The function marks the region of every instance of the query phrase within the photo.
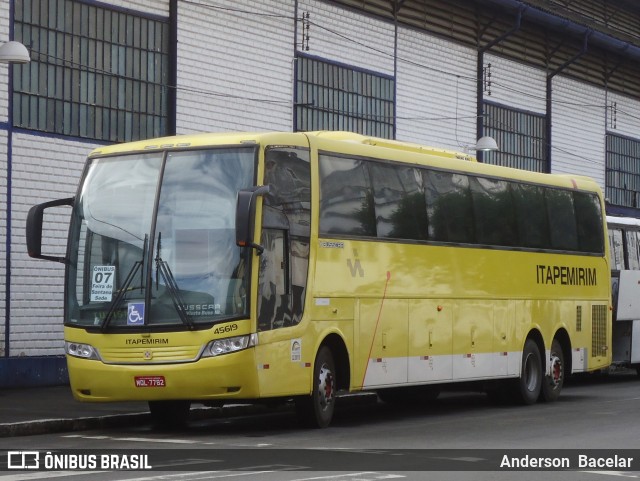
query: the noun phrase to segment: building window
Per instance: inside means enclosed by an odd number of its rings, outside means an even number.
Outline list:
[[[496,140],[500,150],[496,152],[488,152],[483,154],[483,161],[487,163],[538,172],[549,172],[549,162],[547,158],[546,139],[546,117],[542,115],[506,107],[484,101],[484,117],[483,121],[484,135],[491,136]]]
[[[606,198],[611,205],[636,208],[640,208],[640,140],[610,134],[606,134]]]
[[[88,4],[73,0],[15,0],[14,27],[15,37],[30,49],[32,61],[28,64],[13,67],[13,126],[70,136],[117,142],[155,137],[167,134],[167,122],[169,58],[169,21],[106,8],[101,4]]]
[[[384,138],[393,138],[395,119],[394,113],[395,97],[395,80],[391,77],[322,61],[304,56],[298,56],[296,72],[295,131],[333,130],[344,130]]]

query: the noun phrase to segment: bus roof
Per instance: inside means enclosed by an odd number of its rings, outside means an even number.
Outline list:
[[[343,142],[389,148],[400,151],[413,152],[468,161],[476,161],[475,157],[466,153],[450,150],[431,147],[415,143],[372,137],[345,131],[314,131],[310,132],[287,133],[283,132],[234,132],[202,133],[163,137],[99,147],[92,151],[90,156],[103,155],[144,150],[193,147],[211,145],[231,144],[270,143],[277,141],[274,137],[290,136],[301,137],[306,135],[337,142]]]
[[[110,145],[97,148],[90,153],[89,157],[100,155],[110,155],[122,153],[130,153],[142,151],[173,149],[182,149],[192,147],[201,147],[223,145],[229,145],[244,144],[248,145],[266,142],[281,141],[287,138],[291,140],[301,137],[301,133],[265,132],[220,132],[218,133],[200,133],[163,137],[124,143]]]
[[[440,157],[451,158],[467,161],[476,161],[475,157],[469,154],[451,150],[436,148],[415,143],[366,136],[349,132],[337,131],[319,131],[315,132],[308,132],[308,134],[330,140],[354,143],[393,149],[401,151],[428,154]]]
[[[606,218],[608,226],[618,226],[633,227],[640,228],[640,219],[636,218],[611,216],[608,215]]]
[[[202,133],[164,137],[99,147],[92,151],[89,156],[110,155],[145,151],[226,145],[302,145],[309,141],[317,149],[398,161],[410,164],[427,165],[437,168],[450,169],[502,178],[508,178],[528,182],[593,191],[600,191],[599,186],[590,178],[580,175],[560,175],[539,173],[518,169],[487,164],[477,162],[474,156],[465,153],[431,147],[413,143],[373,137],[345,131],[313,131],[311,132],[236,132]],[[385,155],[389,150],[393,150],[393,156]]]

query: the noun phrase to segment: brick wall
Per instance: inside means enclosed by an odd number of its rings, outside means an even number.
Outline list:
[[[571,173],[590,176],[604,189],[605,124],[606,115],[604,90],[594,87],[560,76],[555,76],[552,85],[553,93],[552,116],[552,160],[551,169],[552,173]]]
[[[9,66],[5,64],[0,64],[0,122],[6,122],[8,113],[7,107],[8,105],[8,76]],[[2,1],[0,4],[0,44],[8,40],[9,40],[9,34],[10,30],[9,25],[9,13],[10,2],[6,1]]]
[[[64,265],[59,263],[28,258],[24,235],[27,212],[32,205],[46,201],[75,195],[79,179],[87,155],[96,145],[90,143],[13,133],[13,147],[11,259],[12,263],[10,352],[11,356],[56,355],[63,354],[62,333]],[[62,207],[48,212],[43,233],[44,251],[60,255],[65,253],[66,239],[68,231],[70,208]]]
[[[496,55],[486,54],[484,58],[484,66],[491,64],[491,96],[485,90],[484,99],[518,109],[540,114],[544,114],[546,110],[546,72]]]
[[[4,355],[5,345],[5,324],[6,320],[5,299],[6,267],[6,244],[7,222],[6,200],[7,186],[7,131],[0,128],[0,287],[0,356]]]
[[[294,1],[242,1],[215,1],[216,8],[179,2],[177,118],[177,132],[283,130],[292,130],[292,85],[294,46]]]
[[[608,109],[606,115],[606,125],[607,131],[614,134],[630,136],[640,140],[640,101],[617,94],[613,93],[609,93],[606,100]],[[613,112],[613,103],[617,104]]]
[[[178,2],[177,132],[249,130],[288,130],[292,129],[293,65],[296,43],[301,43],[301,24],[295,40],[295,0],[217,0],[204,6],[189,2]],[[397,62],[394,66],[395,26],[389,22],[320,0],[301,0],[297,14],[310,13],[309,55],[387,75],[396,75],[397,138],[445,148],[460,149],[475,142],[476,106],[476,51],[417,30],[398,27]],[[36,356],[62,353],[62,264],[28,259],[24,242],[24,221],[29,207],[38,202],[73,195],[87,154],[95,145],[89,142],[13,132],[12,172],[11,293],[11,356]],[[604,181],[604,137],[606,129],[628,136],[640,137],[640,102],[557,75],[553,82],[553,171],[591,175],[602,185]],[[546,72],[488,53],[484,62],[492,64],[492,94],[485,99],[515,108],[544,114]],[[4,286],[6,261],[6,226],[8,66],[0,65],[0,285]],[[156,15],[168,16],[169,0],[107,0],[103,3]],[[63,247],[67,232],[68,214],[61,208],[52,231],[44,233],[54,246]],[[0,2],[0,42],[9,38],[9,2]],[[618,104],[617,125],[613,130],[605,105],[615,100]],[[0,301],[0,339],[4,337],[5,305]]]
[[[338,62],[384,74],[393,75],[394,71],[394,28],[393,24],[329,3],[317,1],[304,0],[299,2],[299,16],[306,12],[310,14],[309,49],[306,53],[320,57],[327,60]]]
[[[12,138],[11,169],[12,194],[11,199],[11,223],[10,244],[11,248],[10,325],[10,356],[38,356],[63,354],[62,320],[63,312],[63,283],[64,269],[62,264],[32,259],[27,256],[24,236],[26,215],[32,205],[49,200],[75,195],[79,179],[87,154],[97,145],[90,142],[13,132]],[[0,284],[2,288],[0,308],[0,354],[4,355],[4,340],[6,315],[5,308],[6,245],[7,235],[7,167],[8,163],[7,144],[7,125],[0,127]],[[54,215],[47,218],[43,239],[49,252],[63,254],[66,244],[69,215],[68,207],[53,210]],[[106,3],[123,8],[154,15],[168,16],[169,0],[138,0],[132,1],[116,0]],[[8,94],[7,90],[8,66],[0,64],[0,123],[7,122]],[[9,37],[9,18],[8,2],[0,2],[0,42]]]
[[[398,35],[397,92],[397,138],[404,140],[456,150],[463,150],[465,146],[475,144],[476,120],[476,84],[475,80],[476,54],[474,50],[415,30],[400,28]]]

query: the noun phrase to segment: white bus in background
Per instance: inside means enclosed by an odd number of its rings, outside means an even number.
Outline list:
[[[635,368],[640,376],[640,219],[624,217],[607,216],[612,272],[612,300],[614,309],[613,316],[612,339],[612,362],[614,366]]]

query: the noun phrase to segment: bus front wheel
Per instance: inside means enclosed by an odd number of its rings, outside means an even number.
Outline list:
[[[554,339],[552,343],[549,362],[550,364],[550,374],[545,375],[541,391],[541,400],[548,402],[552,402],[557,400],[562,389],[565,375],[565,369],[564,358],[562,348],[558,340]]]
[[[161,429],[176,429],[185,426],[188,420],[190,409],[190,401],[177,401],[148,401],[152,422],[155,427]]]
[[[518,402],[527,405],[535,403],[539,396],[542,388],[543,378],[543,372],[540,352],[536,343],[531,339],[527,339],[523,348],[522,359],[521,375],[516,381],[514,388],[515,397]]]
[[[315,360],[313,378],[313,388],[310,396],[303,396],[296,399],[296,411],[301,422],[306,425],[311,427],[326,428],[330,423],[334,414],[336,395],[336,389],[335,366],[331,350],[326,346],[322,346],[318,352]]]

